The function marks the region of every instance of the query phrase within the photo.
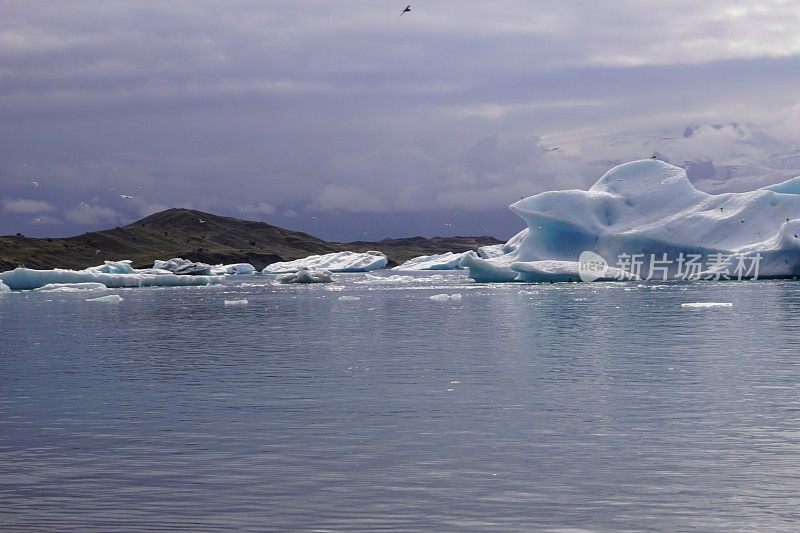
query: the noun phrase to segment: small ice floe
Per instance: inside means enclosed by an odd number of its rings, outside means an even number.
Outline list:
[[[283,284],[300,284],[323,283],[328,283],[333,282],[333,280],[331,272],[326,270],[310,270],[304,267],[300,267],[296,272],[292,272],[280,275],[276,277],[276,282]]]
[[[0,293],[10,293],[11,291],[11,289],[0,280]]]
[[[462,297],[461,293],[456,293],[451,295],[444,294],[440,294],[434,295],[429,297],[430,300],[438,302],[455,301],[461,301]]]
[[[728,302],[696,302],[692,303],[685,303],[681,304],[681,307],[688,308],[703,308],[726,307],[732,307],[734,303]]]
[[[235,306],[248,305],[249,301],[246,299],[240,299],[236,300],[225,300],[224,303],[225,306]]]
[[[355,296],[350,296],[344,295],[346,296],[341,296],[337,299],[340,301],[346,301],[350,302],[354,301],[358,301],[362,298]]]
[[[248,263],[237,263],[235,264],[219,264],[211,267],[211,271],[213,275],[253,275],[256,271],[254,266]]]
[[[538,295],[539,293],[538,291],[532,290],[534,291],[526,290],[520,290],[518,294],[523,295]]]
[[[88,302],[113,303],[118,303],[123,301],[123,299],[120,295],[112,294],[114,295],[109,295],[95,298],[91,298],[86,300]]]
[[[55,283],[47,284],[34,290],[38,292],[77,292],[95,290],[108,290],[107,286],[101,283],[87,282],[82,283]]]
[[[373,283],[378,284],[411,283],[417,279],[412,276],[393,275],[389,276],[379,276],[370,274],[366,274],[365,279],[354,282],[357,284],[369,284]]]

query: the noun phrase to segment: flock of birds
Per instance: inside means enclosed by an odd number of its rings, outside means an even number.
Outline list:
[[[44,223],[48,221],[47,217],[42,215],[34,218],[34,221],[38,223]],[[135,199],[135,196],[128,194],[119,194],[119,197],[123,200],[131,200]],[[31,187],[39,189],[41,186],[41,182],[37,180],[31,180]],[[85,201],[80,201],[80,208],[88,208],[92,206],[91,204]],[[113,192],[117,188],[113,186],[108,188],[108,192]],[[138,186],[136,186],[133,191],[139,191],[142,189]],[[116,167],[111,170],[114,172],[119,172],[119,168]],[[24,164],[23,167],[27,167],[30,165]],[[201,223],[206,222],[201,220]],[[97,201],[97,198],[93,199]]]

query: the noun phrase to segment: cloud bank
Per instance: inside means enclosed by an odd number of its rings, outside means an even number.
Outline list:
[[[690,165],[700,188],[744,189],[800,174],[797,157],[800,93],[800,2],[774,0],[739,6],[720,1],[690,2],[503,0],[489,3],[428,0],[400,19],[395,5],[359,0],[335,5],[323,0],[257,2],[253,0],[144,2],[87,0],[59,10],[47,3],[7,0],[0,27],[0,198],[43,202],[0,211],[0,233],[65,234],[130,221],[165,206],[181,206],[261,219],[341,240],[360,238],[367,226],[373,238],[411,234],[475,233],[475,227],[458,226],[455,213],[469,212],[476,225],[504,237],[519,225],[504,209],[517,198],[551,188],[585,187],[616,162],[662,154],[674,163]],[[31,222],[31,215],[58,214],[65,222],[57,227]]]

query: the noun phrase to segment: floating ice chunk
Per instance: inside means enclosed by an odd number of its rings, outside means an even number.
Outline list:
[[[725,307],[731,307],[734,305],[729,302],[695,302],[693,303],[682,303],[680,307],[689,308],[702,308]]]
[[[11,291],[11,289],[0,280],[0,293],[10,293]]]
[[[448,252],[443,254],[421,256],[411,259],[400,265],[393,268],[391,270],[408,271],[439,270],[459,270],[464,268],[461,264],[462,259],[469,254],[475,254],[475,252],[469,252],[457,253]]]
[[[229,306],[235,306],[248,305],[249,301],[246,299],[239,299],[237,300],[226,300],[224,301],[224,305]]]
[[[758,277],[792,277],[800,275],[800,178],[749,192],[712,195],[694,189],[683,169],[656,160],[644,160],[621,165],[609,171],[588,190],[550,191],[523,199],[511,205],[511,210],[526,222],[528,228],[500,247],[479,248],[479,257],[466,255],[460,264],[469,269],[469,277],[477,281],[561,281],[576,278],[579,258],[584,251],[593,251],[613,267],[622,267],[645,279],[682,279],[686,277],[686,258],[697,255],[703,267],[694,272],[713,279],[756,277],[753,264],[758,256]],[[620,258],[634,256],[643,259],[640,270],[624,264]],[[665,264],[653,262],[666,257]]]
[[[444,281],[445,277],[441,275],[415,276],[406,276],[400,275],[382,276],[366,274],[365,279],[353,282],[356,284],[397,284],[420,283],[432,283]]]
[[[254,266],[248,263],[238,263],[232,264],[225,265],[221,264],[211,267],[211,273],[214,275],[247,275],[254,274],[256,270]]]
[[[310,270],[302,266],[297,272],[292,272],[280,275],[276,277],[276,281],[282,284],[301,284],[324,283],[329,283],[333,281],[333,279],[330,271],[324,270]]]
[[[84,283],[54,283],[45,285],[35,289],[36,291],[47,292],[79,292],[91,290],[106,290],[109,288],[101,283],[86,282]]]
[[[167,261],[155,260],[153,267],[155,269],[168,271],[178,275],[192,275],[207,276],[213,274],[211,265],[199,262],[193,262],[189,260],[181,258],[174,258]]]
[[[457,293],[450,295],[444,294],[440,294],[434,295],[429,297],[429,299],[437,302],[456,301],[461,301],[463,295]]]
[[[70,270],[64,269],[38,270],[19,267],[13,270],[0,273],[0,280],[13,290],[31,290],[50,284],[100,283],[109,288],[124,288],[166,286],[197,286],[221,283],[221,279],[216,277],[202,276],[179,276],[165,271],[143,270],[134,270],[134,273],[126,274],[105,273],[88,270]]]
[[[108,295],[100,297],[87,299],[86,301],[89,302],[112,303],[118,303],[123,301],[123,298],[121,296],[114,294]]]
[[[358,301],[362,298],[355,296],[341,296],[337,299],[340,301]]]
[[[376,251],[370,251],[362,253],[346,251],[321,255],[314,255],[293,261],[273,263],[264,268],[262,272],[268,274],[275,274],[297,272],[301,267],[309,270],[320,269],[332,272],[367,272],[385,268],[389,261],[383,253]]]

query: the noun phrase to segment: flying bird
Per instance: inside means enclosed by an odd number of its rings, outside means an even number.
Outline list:
[[[198,219],[200,224],[204,224],[206,221],[204,219],[200,218]]]
[[[554,147],[552,148],[548,148],[544,149],[548,152],[559,151],[561,150],[561,147]]]
[[[85,202],[81,202],[80,205],[81,208],[87,208],[91,205]]]
[[[404,15],[405,13],[409,13],[412,11],[411,7],[413,6],[409,5],[401,12],[400,16]]]
[[[38,223],[44,223],[46,220],[47,219],[43,216],[33,219]]]
[[[32,181],[32,183],[33,187],[38,188],[40,184],[39,183],[38,181]]]
[[[125,199],[133,199],[133,196],[128,195],[124,194],[120,194],[120,198]]]

